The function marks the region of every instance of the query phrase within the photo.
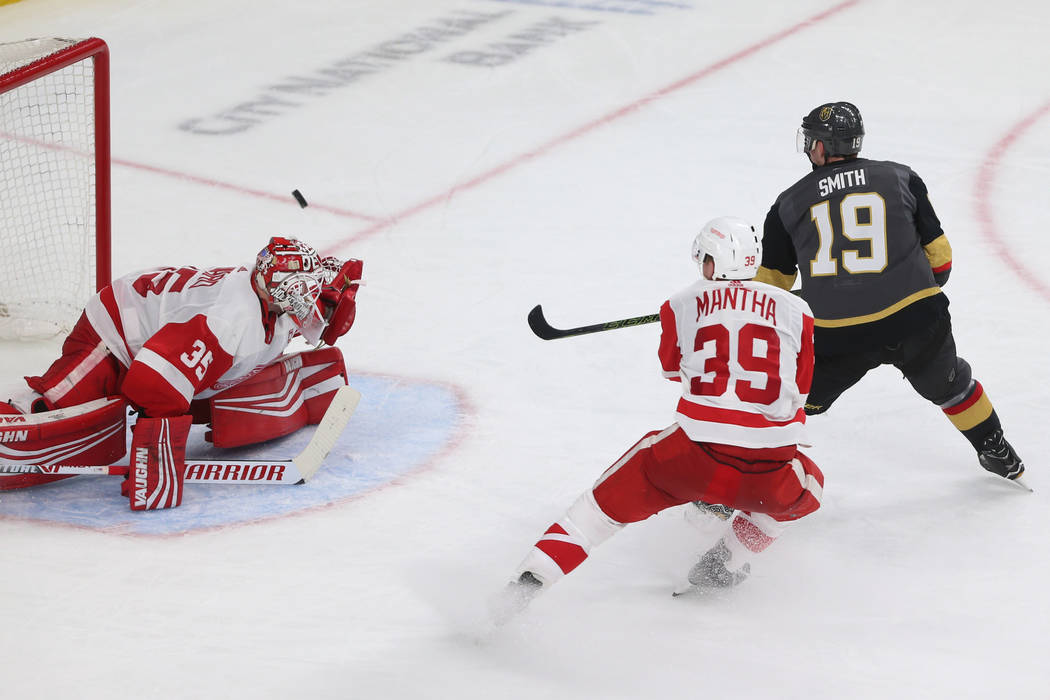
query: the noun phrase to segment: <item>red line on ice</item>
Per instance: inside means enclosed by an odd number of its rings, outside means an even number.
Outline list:
[[[442,203],[459,193],[476,187],[608,124],[633,113],[655,101],[702,80],[785,39],[790,37],[859,4],[863,0],[846,0],[769,36],[714,63],[616,110],[582,125],[510,160],[388,217],[371,216],[353,211],[311,202],[309,207],[340,216],[371,222],[371,225],[352,234],[324,250],[324,254],[332,254],[343,247],[357,242],[373,234],[386,229],[405,219]],[[258,190],[160,167],[113,158],[114,164],[172,177],[273,201],[288,201],[292,196]]]
[[[291,194],[281,195],[254,189],[160,167],[113,158],[112,163],[114,164],[189,181],[269,200],[287,202],[295,202]],[[310,203],[311,209],[324,211],[333,214],[344,217],[360,219],[366,221],[378,221],[378,217],[369,216],[356,212],[329,206],[322,204]]]
[[[576,128],[506,162],[454,186],[442,193],[425,200],[359,231],[334,244],[323,252],[330,255],[342,248],[388,228],[400,221],[448,200],[462,191],[471,189],[601,127],[637,111],[650,103],[710,76],[783,40],[858,4],[863,0],[847,0],[773,34],[710,65],[684,78],[670,84],[612,112]]]
[[[1012,251],[997,226],[992,211],[992,202],[991,197],[998,168],[1006,153],[1019,139],[1027,131],[1050,111],[1050,102],[1047,102],[1011,128],[988,152],[979,168],[975,183],[976,216],[979,223],[981,232],[990,242],[996,254],[1014,273],[1043,297],[1045,301],[1050,301],[1050,289],[1040,276],[1027,267]]]

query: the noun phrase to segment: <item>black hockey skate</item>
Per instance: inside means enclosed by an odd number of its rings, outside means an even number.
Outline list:
[[[530,591],[533,597],[538,594],[539,590],[543,584],[531,571],[524,571],[519,577],[516,584],[526,590]]]
[[[982,467],[988,471],[1005,478],[1015,480],[1024,473],[1024,466],[1021,460],[1012,447],[1005,439],[1001,429],[997,429],[984,440],[978,454],[978,458]]]
[[[493,623],[498,626],[502,626],[515,616],[523,611],[543,589],[543,583],[530,571],[525,571],[515,580],[510,582],[489,604],[489,610]]]
[[[693,505],[702,512],[713,516],[721,520],[726,521],[733,515],[734,509],[728,506],[720,504],[713,504],[702,501],[694,501]]]
[[[729,570],[725,564],[733,557],[723,539],[719,542],[701,557],[699,561],[690,571],[688,576],[689,582],[695,586],[710,588],[727,588],[737,585],[747,578],[750,572],[750,564],[746,564],[739,570],[734,572]]]

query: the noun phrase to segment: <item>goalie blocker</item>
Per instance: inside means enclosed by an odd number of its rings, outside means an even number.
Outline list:
[[[192,422],[212,422],[208,438],[218,447],[236,447],[281,437],[308,425],[320,422],[338,389],[347,385],[345,366],[339,348],[330,347],[286,356],[242,382],[192,406],[193,416],[158,418],[139,417],[134,429],[129,474],[121,489],[134,511],[173,507],[181,503],[183,485],[186,478],[185,442]],[[0,416],[0,460],[9,464],[86,465],[112,463],[124,455],[126,403],[118,396],[67,409],[26,416]],[[0,489],[20,488],[65,478],[66,474],[7,474],[0,474]],[[19,448],[9,448],[8,443],[18,440]],[[190,474],[190,480],[198,480],[203,474]]]

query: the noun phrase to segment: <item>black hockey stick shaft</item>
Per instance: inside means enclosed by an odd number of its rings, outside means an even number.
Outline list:
[[[542,339],[550,340],[593,333],[658,322],[660,318],[659,314],[653,314],[610,321],[581,327],[565,329],[558,329],[551,326],[544,317],[541,305],[537,305],[528,313],[528,323],[533,332]]]

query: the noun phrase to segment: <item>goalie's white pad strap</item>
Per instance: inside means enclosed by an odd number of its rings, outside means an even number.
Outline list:
[[[43,395],[50,405],[54,405],[101,363],[110,353],[104,342],[100,341],[90,353],[84,357],[54,386],[46,391]]]

